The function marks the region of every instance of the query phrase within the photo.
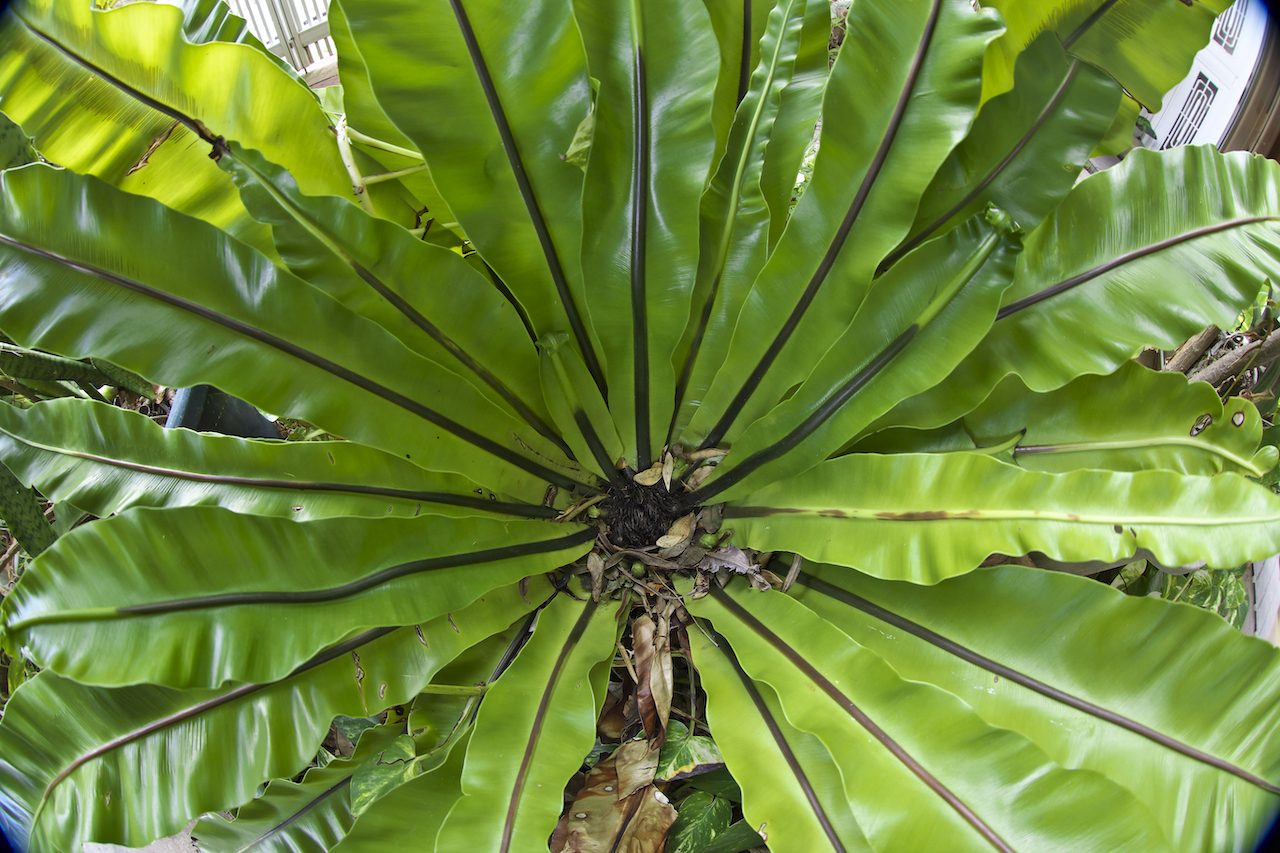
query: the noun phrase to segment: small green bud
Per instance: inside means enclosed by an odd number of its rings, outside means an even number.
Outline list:
[[[646,567],[644,563],[637,561],[632,563],[631,568],[631,574],[637,578],[643,578],[646,573]]]
[[[719,541],[719,537],[717,534],[709,533],[704,533],[699,539],[700,544],[705,548],[710,549],[715,548]]]

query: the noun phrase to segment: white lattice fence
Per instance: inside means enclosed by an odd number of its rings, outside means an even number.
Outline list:
[[[251,31],[272,51],[300,70],[335,56],[334,45],[329,36],[327,17],[327,0],[227,0],[233,11],[247,21]]]

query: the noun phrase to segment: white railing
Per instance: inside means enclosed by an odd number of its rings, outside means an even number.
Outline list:
[[[329,35],[327,16],[327,0],[226,0],[233,12],[246,20],[250,29],[269,50],[285,59],[297,70],[301,71],[336,55],[333,42]]]

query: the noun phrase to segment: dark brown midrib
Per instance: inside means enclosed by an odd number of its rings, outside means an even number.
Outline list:
[[[265,591],[226,593],[120,607],[115,610],[120,616],[161,615],[196,610],[238,606],[275,604],[294,605],[332,602],[362,593],[400,578],[432,571],[500,561],[555,552],[592,541],[599,532],[593,527],[586,527],[576,533],[561,538],[411,561],[386,568],[343,585],[318,590]]]
[[[277,350],[340,379],[440,427],[463,441],[547,482],[572,490],[581,484],[538,463],[534,462],[428,407],[351,370],[287,340],[263,331],[247,323],[214,311],[201,305],[89,264],[81,262],[0,234],[0,243],[110,283],[198,317]]]
[[[514,177],[530,218],[571,330],[582,354],[585,364],[604,398],[608,400],[608,392],[604,374],[568,285],[563,266],[534,192],[508,120],[462,0],[449,0],[513,172]],[[548,330],[537,330],[544,334]]]
[[[734,616],[782,655],[799,671],[847,713],[914,775],[951,808],[995,849],[1004,853],[1017,853],[1014,849],[970,807],[925,768],[807,659],[732,598],[716,583],[711,585],[711,595]]]
[[[539,742],[545,720],[559,676],[573,650],[584,634],[596,608],[594,603],[588,599],[582,612],[564,643],[549,676],[533,720],[531,730],[516,777],[504,822],[499,853],[509,853],[513,834],[515,821],[534,752]]]
[[[923,626],[855,594],[801,571],[798,582],[824,595],[848,605],[914,636],[952,655],[1063,704],[1134,733],[1178,753],[1236,776],[1270,793],[1280,794],[1280,786],[1271,783],[1231,763],[1204,752],[1124,716],[1117,714],[1031,677],[1019,671],[984,656]]]
[[[839,227],[821,261],[788,318],[727,408],[699,447],[704,449],[716,446],[720,442],[779,356],[811,305],[844,246],[845,240],[859,216],[887,158],[900,128],[935,32],[941,8],[941,0],[934,0],[930,13],[903,86],[879,147]]]

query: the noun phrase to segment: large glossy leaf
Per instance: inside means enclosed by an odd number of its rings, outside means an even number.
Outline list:
[[[1136,150],[1118,167],[1084,179],[1049,218],[1027,238],[1013,286],[1006,292],[1001,313],[988,336],[942,384],[897,406],[872,429],[896,425],[939,427],[971,411],[1008,373],[1017,373],[1032,390],[1045,391],[1060,387],[1079,375],[1111,373],[1147,344],[1172,349],[1209,323],[1230,327],[1238,313],[1252,303],[1263,278],[1280,275],[1280,250],[1276,249],[1280,223],[1273,206],[1280,189],[1280,172],[1275,164],[1247,154],[1220,154],[1208,146],[1185,146],[1161,153]]]
[[[697,493],[704,500],[715,494],[725,499],[739,498],[755,487],[807,470],[841,447],[847,439],[906,396],[940,381],[982,338],[994,318],[1003,293],[1011,283],[1020,245],[1005,213],[992,211],[989,223],[980,217],[922,246],[883,276],[863,302],[850,326],[816,365],[813,372],[792,396],[743,432],[729,457],[719,464],[713,479]]]
[[[435,838],[450,810],[461,796],[461,775],[469,741],[463,740],[447,752],[447,760],[440,766],[414,778],[386,794],[361,816],[340,843],[331,849],[345,853],[379,853],[391,849],[436,850]]]
[[[761,187],[770,212],[768,244],[771,252],[776,245],[791,216],[797,179],[801,164],[817,130],[815,118],[819,113],[831,63],[829,48],[832,30],[829,18],[820,20],[816,6],[807,4],[801,43],[789,84],[782,92],[780,105],[774,121],[762,168]]]
[[[350,187],[325,116],[304,83],[283,71],[255,45],[220,42],[192,45],[183,37],[183,12],[165,4],[136,4],[108,13],[94,11],[91,4],[28,0],[11,5],[0,26],[5,49],[0,60],[0,108],[21,125],[47,159],[82,173],[93,174],[128,191],[156,198],[169,206],[213,223],[270,254],[268,232],[246,215],[231,183],[206,156],[210,150],[190,124],[198,121],[213,134],[233,138],[288,166],[306,192],[350,196]]]
[[[761,45],[761,61],[752,74],[728,136],[726,152],[701,199],[699,218],[700,243],[696,284],[691,295],[692,312],[677,356],[684,361],[676,388],[677,406],[688,396],[698,402],[720,366],[742,304],[772,245],[769,238],[779,210],[785,215],[801,157],[812,132],[812,127],[775,126],[785,102],[815,100],[820,90],[814,83],[826,78],[826,37],[829,32],[828,3],[787,0],[771,11]],[[787,171],[786,199],[780,199],[765,180],[777,171]],[[682,428],[697,406],[685,405],[676,415],[676,429]]]
[[[231,680],[263,682],[279,679],[312,655],[353,632],[380,625],[414,625],[466,606],[491,589],[551,570],[583,554],[593,531],[536,521],[505,522],[486,519],[328,519],[306,522],[238,515],[219,509],[197,507],[163,511],[140,509],[82,527],[65,537],[30,568],[28,580],[3,601],[5,646],[12,652],[19,648],[42,667],[90,684],[160,683],[182,688],[216,686]],[[90,648],[113,648],[113,655],[83,655]]]
[[[159,383],[178,387],[206,381],[271,411],[290,412],[345,437],[361,440],[438,470],[466,471],[492,489],[539,501],[542,488],[531,477],[571,487],[573,480],[522,454],[527,447],[549,462],[559,454],[555,447],[484,399],[459,376],[409,351],[390,335],[208,225],[86,177],[41,166],[29,166],[0,176],[7,204],[0,216],[7,333],[26,344],[72,356],[102,355]],[[82,227],[94,233],[91,243],[74,231],[47,229],[43,224],[56,210],[80,210]],[[119,249],[140,242],[153,250],[125,256]],[[183,328],[181,340],[173,340],[170,328]]]
[[[840,52],[823,101],[823,135],[812,183],[797,206],[794,217],[744,303],[725,362],[684,433],[685,445],[714,444],[727,437],[730,441],[807,376],[810,367],[848,327],[880,261],[905,236],[922,193],[948,152],[962,137],[977,105],[981,51],[998,33],[998,21],[992,13],[976,13],[964,0],[921,0],[888,8],[859,3],[850,9],[846,38],[857,41],[861,50]],[[868,78],[879,82],[873,89],[863,85]]]
[[[1019,55],[1014,89],[983,105],[968,136],[951,152],[923,196],[907,241],[889,257],[891,261],[936,232],[959,223],[992,204],[1008,212],[1025,231],[1034,228],[1065,196],[1115,116],[1121,89],[1104,73],[1078,60],[1067,60],[1054,33],[1046,31]]]
[[[66,358],[109,357],[167,386],[204,382],[348,440],[292,445],[162,431],[139,416],[71,400],[0,416],[0,456],[55,498],[62,529],[87,505],[96,514],[33,561],[1,610],[4,646],[46,667],[12,696],[0,725],[0,821],[34,849],[76,852],[87,839],[139,844],[212,810],[242,810],[219,843],[236,850],[542,850],[584,756],[590,756],[620,629],[643,609],[664,609],[692,662],[673,703],[711,733],[745,800],[732,836],[782,853],[885,849],[1243,849],[1274,795],[1274,659],[1244,655],[1258,678],[1214,660],[1241,647],[1188,622],[1078,606],[1080,590],[1012,572],[947,609],[926,595],[916,617],[939,613],[1089,700],[1053,692],[953,645],[897,640],[912,627],[812,578],[863,578],[850,568],[803,566],[793,553],[946,589],[994,552],[1058,559],[1233,564],[1280,548],[1280,499],[1243,477],[1269,465],[1250,406],[1126,364],[1135,349],[1230,319],[1277,270],[1274,172],[1203,152],[1137,153],[1117,173],[1086,178],[1020,250],[1005,221],[1031,226],[1061,200],[1084,153],[1112,116],[1117,75],[1137,40],[1114,25],[1147,21],[1155,0],[1096,0],[1097,25],[1062,34],[1078,0],[1003,0],[1021,18],[1005,41],[999,13],[962,0],[856,0],[832,78],[826,70],[826,3],[797,0],[634,0],[617,8],[570,0],[351,0],[330,18],[346,84],[315,97],[244,36],[213,0],[185,0],[182,11],[48,12],[84,56],[121,69],[108,79],[0,18],[0,47],[36,60],[36,71],[0,56],[0,98],[18,97],[71,147],[76,129],[126,171],[173,121],[177,129],[126,182],[214,206],[235,175],[244,205],[273,231],[263,251],[100,180],[31,165],[0,176],[0,329]],[[391,759],[300,777],[335,715],[382,719]],[[741,567],[759,589],[787,574],[791,595],[697,585],[711,597],[670,602],[673,567]],[[717,474],[669,499],[652,462],[666,440],[678,466],[717,459]],[[335,151],[347,135],[360,172],[410,167],[354,205]],[[788,223],[798,161],[810,141],[821,92],[824,124],[816,172]],[[672,417],[686,353],[708,303],[707,344],[685,406]],[[1021,54],[1014,91],[984,101],[983,64]],[[1158,711],[1126,694],[1124,710],[1160,732],[1090,706],[1149,686]],[[282,111],[243,136],[226,116],[246,121],[280,87]],[[1178,37],[1147,74],[1148,81],[1190,57]],[[889,734],[930,773],[886,756]],[[713,280],[732,275],[731,300],[707,302]],[[310,187],[305,174],[331,166],[332,187]],[[1032,695],[1000,703],[1009,682]]]
[[[583,48],[566,3],[526,2],[516,10],[491,0],[379,0],[342,6],[380,106],[425,157],[436,187],[470,239],[520,303],[538,336],[561,330],[571,331],[596,379],[603,384],[603,372],[594,355],[598,348],[588,337],[579,271],[582,171],[559,156],[568,149],[579,122],[586,117],[590,103]]]
[[[1275,466],[1277,452],[1271,445],[1259,446],[1263,426],[1256,406],[1245,400],[1231,397],[1225,404],[1208,383],[1188,383],[1181,374],[1150,371],[1131,361],[1109,376],[1083,376],[1060,389],[1040,394],[1028,390],[1015,375],[1006,377],[982,404],[962,420],[934,430],[891,429],[867,436],[848,449],[857,453],[889,453],[981,450],[1031,470],[1060,472],[1082,468],[1134,471],[1158,468],[1205,476],[1230,471],[1258,478]]]
[[[419,748],[418,764],[423,772],[372,802],[341,841],[342,852],[365,851],[377,852],[395,848],[435,850],[434,840],[450,809],[461,796],[461,772],[475,720],[476,703],[485,701],[483,696],[465,697],[425,694],[416,698],[408,725]],[[462,653],[438,674],[436,681],[444,684],[491,683],[529,632],[534,615]]]
[[[614,609],[561,596],[540,613],[532,637],[513,663],[485,697],[469,743],[462,778],[463,797],[453,806],[440,831],[436,847],[441,850],[480,849],[504,853],[542,848],[554,827],[561,806],[564,782],[579,767],[594,741],[595,722],[603,699],[605,667],[596,668],[604,660],[611,661],[616,634]]]
[[[495,592],[468,608],[421,627],[431,642],[424,644],[412,628],[378,629],[355,636],[313,658],[281,681],[216,690],[183,691],[146,685],[120,688],[88,687],[45,671],[10,698],[0,729],[0,818],[9,837],[26,840],[30,853],[77,850],[88,839],[138,846],[181,829],[190,817],[247,803],[263,780],[294,775],[315,755],[334,715],[365,716],[414,698],[443,665],[464,649],[507,627],[511,619],[532,608],[514,585]],[[549,587],[535,579],[528,594],[534,603],[546,595]],[[218,744],[220,749],[195,749],[203,744]]]
[[[672,358],[684,329],[698,261],[698,202],[707,181],[715,139],[710,120],[719,64],[713,24],[701,4],[665,1],[609,5],[587,2],[574,4],[575,16],[588,48],[589,72],[599,82],[593,137],[583,190],[583,205],[594,214],[584,221],[582,262],[592,323],[600,339],[607,365],[610,405],[631,465],[647,469],[662,447],[671,417],[675,379]]]
[[[100,518],[132,507],[218,506],[238,512],[303,520],[336,516],[357,516],[373,518],[448,515],[504,514],[522,517],[553,517],[556,511],[543,506],[505,502],[461,476],[427,471],[407,460],[352,442],[266,442],[162,428],[147,417],[109,406],[57,399],[24,410],[8,406],[0,408],[0,457],[23,479],[54,501],[67,501]]]
[[[988,4],[999,9],[1008,26],[1008,32],[989,49],[984,66],[983,100],[1007,90],[1013,83],[1015,58],[1042,30],[1052,30],[1067,46],[1070,52],[1105,70],[1152,113],[1160,110],[1162,96],[1182,80],[1196,52],[1207,44],[1214,17],[1231,5],[1230,0],[1123,0],[997,0]]]
[[[916,851],[944,845],[953,851],[1099,849],[1167,849],[1150,813],[1139,799],[1098,773],[1065,771],[1026,738],[990,726],[959,700],[934,687],[905,681],[890,665],[797,602],[775,592],[760,593],[741,583],[691,603],[691,613],[711,620],[753,678],[771,685],[792,724],[819,737],[840,768],[849,805],[876,851]],[[990,789],[1006,792],[1000,798],[988,798]]]
[[[354,753],[347,759],[335,760],[323,767],[311,768],[299,782],[281,779],[271,782],[262,794],[238,809],[234,821],[218,816],[207,816],[193,827],[191,834],[199,849],[208,853],[246,853],[249,849],[259,853],[325,853],[344,837],[354,822],[351,811],[351,777],[370,761],[376,762],[399,733],[397,726],[377,726],[363,732]]]
[[[791,479],[764,488],[725,508],[725,523],[757,549],[797,551],[809,559],[846,565],[876,576],[928,584],[972,570],[990,553],[1020,555],[1036,550],[1062,561],[1123,559],[1146,547],[1163,565],[1183,565],[1203,558],[1213,567],[1230,567],[1280,551],[1280,498],[1235,474],[1195,478],[1168,471],[1117,472],[1081,470],[1058,474],[1027,471],[978,453],[859,455],[835,458]]]
[[[905,678],[940,686],[961,698],[989,723],[1023,733],[1060,764],[1103,772],[1141,798],[1155,814],[1174,849],[1181,851],[1252,851],[1255,832],[1279,805],[1280,753],[1276,746],[1280,657],[1273,646],[1241,635],[1214,614],[1157,599],[1127,596],[1088,579],[1010,565],[983,570],[930,587],[880,581],[837,567],[805,567],[817,580],[812,588],[805,574],[793,593],[855,640],[885,658]],[[1218,768],[1186,752],[1200,750],[1226,766]],[[1083,710],[1078,702],[1092,703],[1094,711]],[[1037,679],[1029,690],[1022,677]]]
[[[289,76],[305,83],[299,73],[281,57],[269,51],[250,29],[247,20],[234,13],[224,0],[163,0],[168,5],[174,6],[182,11],[182,33],[187,40],[195,44],[203,44],[211,42],[225,42],[250,45],[261,53]]]
[[[339,78],[341,82],[343,106],[348,127],[364,135],[403,150],[399,153],[383,148],[374,149],[353,140],[353,149],[373,156],[385,170],[399,170],[421,165],[421,156],[408,156],[405,152],[416,152],[413,143],[388,118],[372,92],[367,68],[352,35],[341,5],[335,2],[329,6],[327,22],[337,53]],[[398,180],[427,208],[421,214],[422,225],[429,225],[425,238],[450,245],[457,245],[461,231],[453,215],[441,197],[428,169],[402,175]],[[373,196],[372,201],[376,212],[382,213],[380,200]],[[372,188],[376,196],[376,183]]]
[[[715,150],[710,162],[714,164],[720,160],[735,120],[735,115],[747,92],[750,78],[761,57],[761,38],[765,31],[768,18],[777,5],[777,0],[704,0],[718,47],[719,69],[711,115],[711,122],[715,130]]]
[[[742,788],[743,817],[778,850],[815,851],[834,850],[840,853],[869,853],[872,849],[849,807],[838,768],[819,738],[794,728],[783,713],[777,696],[769,686],[753,682],[743,669],[728,641],[695,628],[688,631],[694,658],[707,693],[707,718],[727,765]]]
[[[568,450],[546,423],[548,416],[539,391],[535,350],[516,311],[485,278],[453,251],[423,241],[402,228],[334,197],[312,198],[303,195],[290,173],[233,142],[219,160],[240,187],[242,198],[252,216],[270,225],[277,250],[291,272],[329,293],[357,313],[378,323],[419,353],[459,373],[499,405],[505,405],[539,433]]]
[[[1211,475],[1227,470],[1259,478],[1276,465],[1277,453],[1273,446],[1259,447],[1263,427],[1256,406],[1240,398],[1231,398],[1224,404],[1210,385],[1202,382],[1188,383],[1181,374],[1150,371],[1131,361],[1109,376],[1084,376],[1055,391],[1042,394],[1030,393],[1015,375],[1006,378],[985,402],[963,420],[978,445],[990,447],[1022,430],[1026,431],[1010,454],[1021,468],[1057,472],[1081,467],[1128,471],[1161,468],[1188,474]]]
[[[576,351],[568,346],[568,334],[561,332],[539,340],[543,392],[554,421],[584,467],[588,466],[603,479],[615,484],[619,483],[618,463],[626,460],[623,444],[608,406],[591,379],[589,372]]]

